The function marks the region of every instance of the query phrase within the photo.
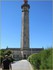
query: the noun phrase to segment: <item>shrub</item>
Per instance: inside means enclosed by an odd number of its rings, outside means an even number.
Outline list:
[[[0,64],[1,64],[4,57],[0,55]]]
[[[39,70],[46,69],[53,69],[53,64],[52,60],[53,62],[52,56],[53,58],[53,54],[51,53],[53,53],[53,49],[52,48],[50,49],[46,49],[42,51],[41,52],[36,54],[32,54],[32,55],[28,57],[28,61],[32,64],[35,69],[33,70],[37,69],[41,69]]]
[[[8,55],[8,56],[12,53],[11,50],[6,50],[4,53],[4,55]]]
[[[39,54],[32,54],[28,59],[31,63],[36,69],[39,69],[39,67],[41,63],[41,61],[39,60],[41,60],[39,56],[38,58]]]

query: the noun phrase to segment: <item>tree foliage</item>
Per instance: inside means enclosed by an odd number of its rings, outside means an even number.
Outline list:
[[[12,53],[12,51],[10,50],[2,50],[4,49],[0,50],[0,63],[1,65],[3,58],[4,60],[5,55],[6,55],[10,56]],[[9,57],[12,63],[13,61],[15,60],[11,57]]]
[[[8,57],[11,53],[12,54],[11,50],[6,50],[4,53],[4,55],[8,55]]]

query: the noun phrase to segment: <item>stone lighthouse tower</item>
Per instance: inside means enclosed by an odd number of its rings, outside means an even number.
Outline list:
[[[27,56],[31,56],[30,55],[35,53],[36,54],[45,49],[43,48],[30,48],[29,39],[29,13],[30,5],[28,4],[28,0],[24,0],[24,4],[21,6],[22,12],[22,29],[21,33],[22,31],[21,36],[21,48],[7,48],[12,51],[12,55],[15,60],[25,59],[29,57]],[[6,50],[7,50],[7,49],[6,48]]]
[[[24,4],[21,6],[22,10],[22,27],[21,40],[21,48],[22,50],[26,49],[24,50],[28,49],[29,49],[29,9],[30,7],[27,0],[24,0]]]

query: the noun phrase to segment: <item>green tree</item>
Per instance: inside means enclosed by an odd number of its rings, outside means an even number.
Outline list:
[[[11,50],[6,50],[4,53],[4,55],[8,55],[8,57],[11,53],[12,54]]]

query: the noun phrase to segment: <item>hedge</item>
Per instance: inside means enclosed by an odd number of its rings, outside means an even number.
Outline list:
[[[28,61],[33,65],[34,69],[34,70],[38,70],[38,69],[42,70],[45,69],[43,70],[48,69],[53,69],[53,58],[52,60],[53,56],[52,52],[53,54],[53,49],[51,47],[50,49],[46,49],[42,51],[39,53],[30,55],[28,58]]]

